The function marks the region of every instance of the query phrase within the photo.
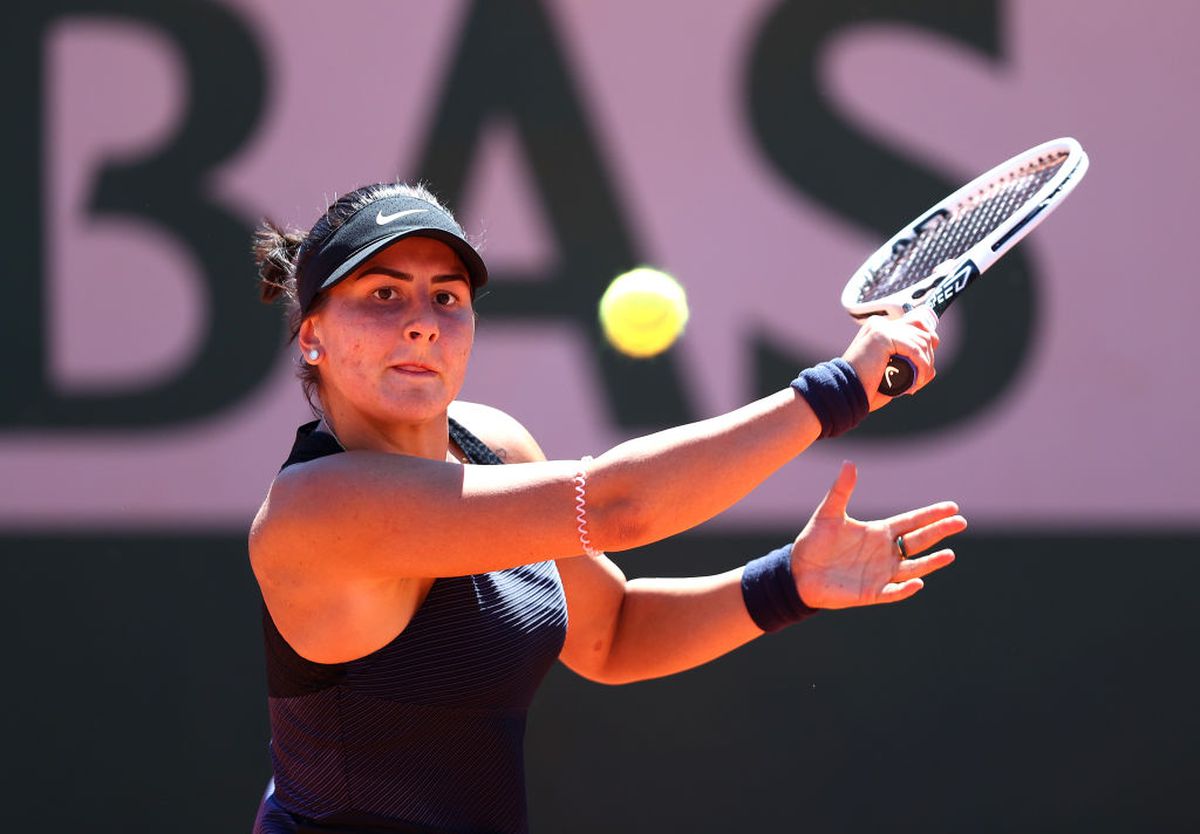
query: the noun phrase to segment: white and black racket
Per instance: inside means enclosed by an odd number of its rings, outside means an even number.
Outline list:
[[[1088,157],[1076,139],[1062,138],[1038,145],[989,170],[931,208],[872,255],[847,283],[842,295],[842,304],[852,316],[860,320],[874,315],[899,316],[924,303],[940,315],[978,277],[1057,208],[1088,170]],[[907,358],[892,356],[878,391],[893,397],[905,392],[916,382],[916,369]]]

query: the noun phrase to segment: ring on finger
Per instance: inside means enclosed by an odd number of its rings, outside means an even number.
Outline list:
[[[896,536],[895,543],[899,556],[901,560],[907,560],[909,557],[904,540],[903,534]]]

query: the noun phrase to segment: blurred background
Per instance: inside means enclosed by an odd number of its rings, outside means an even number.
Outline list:
[[[722,572],[793,537],[847,457],[861,469],[852,512],[863,519],[953,497],[972,521],[955,565],[899,607],[824,614],[702,668],[665,680],[605,688],[555,668],[530,713],[529,794],[534,832],[924,831],[1194,831],[1200,825],[1195,600],[1200,581],[1196,422],[1200,391],[1188,353],[1200,296],[1190,251],[1195,223],[1199,6],[1185,0],[942,0],[657,2],[561,0],[324,3],[313,0],[49,0],[8,10],[0,59],[7,80],[1,310],[8,384],[0,403],[0,560],[5,651],[3,793],[6,822],[23,831],[247,831],[270,769],[259,604],[244,550],[247,525],[307,412],[279,311],[257,303],[249,234],[263,215],[306,230],[331,199],[365,182],[426,180],[480,242],[492,273],[464,398],[499,406],[526,423],[552,458],[596,454],[627,437],[727,410],[787,384],[798,369],[841,352],[855,330],[838,301],[846,277],[888,236],[954,187],[1029,145],[1071,134],[1090,152],[1091,172],[1069,202],[946,315],[937,384],[789,465],[734,510],[678,539],[615,557],[629,576]],[[688,288],[693,317],[680,344],[654,361],[627,360],[602,344],[594,309],[608,280],[638,263],[669,270]]]

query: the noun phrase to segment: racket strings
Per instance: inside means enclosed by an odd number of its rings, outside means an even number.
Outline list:
[[[868,273],[860,290],[858,302],[862,303],[884,297],[924,280],[942,263],[959,257],[998,228],[1034,197],[1060,170],[1069,155],[1062,153],[1039,158],[992,181],[951,209],[948,216],[927,224],[905,245],[897,245],[883,263]]]

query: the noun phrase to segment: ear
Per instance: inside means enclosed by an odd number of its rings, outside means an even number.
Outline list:
[[[297,341],[302,352],[306,356],[314,349],[322,353],[324,352],[324,348],[317,331],[316,321],[314,316],[308,316],[301,322],[297,336]]]

